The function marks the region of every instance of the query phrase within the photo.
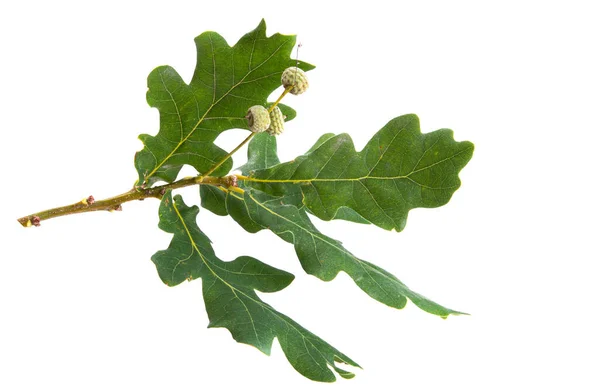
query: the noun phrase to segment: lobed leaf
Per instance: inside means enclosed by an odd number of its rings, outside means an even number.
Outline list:
[[[268,168],[279,164],[280,162],[277,152],[277,142],[276,137],[266,132],[255,134],[248,146],[248,162],[239,168],[242,173],[247,174],[255,170]]]
[[[322,234],[312,223],[307,215],[308,209],[303,202],[303,191],[300,184],[277,184],[271,185],[267,182],[257,183],[252,179],[242,181],[241,186],[245,188],[244,195],[220,188],[204,185],[200,187],[202,206],[220,215],[230,215],[248,232],[254,233],[264,229],[269,229],[286,241],[293,244],[301,264],[306,272],[327,281],[331,280],[341,271],[346,272],[364,292],[373,298],[389,306],[400,309],[406,305],[407,298],[420,308],[430,313],[443,317],[460,312],[442,306],[411,290],[395,276],[375,265],[360,259],[344,248],[341,243]],[[248,163],[241,168],[245,174],[255,175],[280,166],[278,157],[275,137],[264,133],[256,136],[250,143],[248,150]],[[337,210],[335,218],[364,223],[370,223],[351,208],[343,206]],[[308,157],[337,136],[325,133],[303,157]],[[279,195],[273,196],[250,187],[259,186]]]
[[[373,298],[389,306],[400,309],[406,305],[407,298],[424,311],[443,317],[461,313],[442,306],[411,290],[396,277],[390,273],[375,265],[358,258],[342,246],[342,243],[324,235],[313,225],[305,211],[285,202],[285,197],[274,197],[248,187],[242,195],[231,191],[227,192],[226,203],[227,212],[248,232],[254,233],[267,228],[284,240],[294,245],[296,252],[304,270],[308,273],[326,281],[333,280],[340,271],[346,272],[363,291]]]
[[[248,148],[248,162],[238,169],[247,176],[256,170],[267,169],[280,163],[277,153],[277,148],[276,137],[263,133],[254,137],[251,141]],[[290,199],[294,198],[293,203],[300,208],[306,209],[302,201],[302,192],[299,186],[287,186],[283,191],[279,191],[280,195],[285,195],[287,201],[291,203]],[[334,219],[342,219],[359,223],[368,224],[370,223],[353,210],[347,207],[343,207],[338,210]],[[335,135],[330,132],[321,136],[306,154],[308,154],[320,147],[322,144]],[[225,215],[223,202],[223,205],[219,205],[221,208],[220,215]],[[211,187],[207,188],[201,187],[201,196],[203,196],[203,189],[211,190]],[[225,199],[225,195],[221,194],[219,199]],[[210,210],[211,204],[207,202],[207,206]],[[210,193],[215,195],[218,193]]]
[[[295,44],[295,37],[278,34],[266,37],[266,25],[263,19],[256,29],[245,35],[232,47],[216,32],[205,32],[195,39],[197,51],[197,64],[191,81],[188,85],[171,66],[161,66],[152,71],[148,78],[147,100],[150,106],[158,108],[160,115],[160,128],[156,137],[145,134],[139,136],[145,147],[135,155],[135,165],[139,175],[137,185],[150,186],[158,181],[173,182],[184,164],[192,165],[200,174],[206,173],[228,153],[215,145],[214,141],[222,131],[234,128],[247,128],[244,117],[249,107],[256,105],[267,105],[267,97],[280,86],[281,74],[286,68],[297,64],[290,56]],[[219,176],[226,174],[232,167],[231,159],[227,161],[211,174]],[[298,62],[298,67],[309,71],[313,66],[303,62]]]
[[[385,229],[401,231],[405,226],[409,210],[418,207],[436,207],[446,204],[460,185],[458,174],[471,158],[474,149],[472,142],[454,142],[452,130],[444,129],[425,134],[420,133],[418,118],[414,115],[404,115],[391,120],[373,137],[361,152],[356,152],[351,138],[347,134],[325,137],[308,153],[292,161],[252,172],[244,184],[277,196],[292,194],[300,187],[304,204],[309,211],[324,220],[352,217],[353,213],[343,208],[349,208],[365,220]]]
[[[265,264],[251,257],[242,256],[231,262],[224,262],[217,258],[206,235],[201,231],[196,223],[196,218],[199,211],[197,206],[188,207],[179,195],[172,198],[169,190],[161,201],[159,212],[159,228],[174,235],[168,249],[158,252],[152,257],[161,278],[166,284],[172,286],[180,283],[184,280],[202,279],[203,294],[210,323],[208,327],[226,327],[236,341],[253,345],[266,354],[270,354],[273,338],[277,338],[288,360],[296,370],[309,379],[326,382],[333,382],[336,378],[329,366],[345,378],[351,378],[355,375],[336,366],[335,361],[359,367],[354,361],[288,317],[274,309],[258,297],[255,291],[270,292],[280,291],[292,282],[293,275]]]

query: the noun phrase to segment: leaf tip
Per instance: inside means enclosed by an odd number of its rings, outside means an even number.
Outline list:
[[[475,148],[475,147],[474,143],[469,141],[462,141],[466,147],[470,150],[470,156],[471,158],[474,152]]]
[[[263,18],[262,18],[259,23],[258,25],[253,32],[257,34],[257,36],[264,37],[266,37],[266,28],[267,28],[265,19]]]

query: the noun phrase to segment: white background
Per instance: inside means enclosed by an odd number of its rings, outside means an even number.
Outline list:
[[[157,228],[157,201],[127,203],[121,213],[94,213],[54,219],[35,229],[22,229],[15,219],[35,211],[73,202],[91,194],[101,199],[129,189],[136,178],[132,154],[142,147],[136,135],[158,131],[158,113],[145,103],[146,76],[156,65],[171,64],[189,81],[195,64],[194,37],[206,30],[218,31],[232,44],[265,17],[269,33],[299,34],[301,59],[318,65],[309,75],[311,87],[305,95],[285,98],[299,113],[278,143],[284,161],[306,151],[323,132],[351,133],[359,150],[390,118],[407,113],[419,114],[423,131],[452,127],[456,140],[471,140],[476,146],[474,157],[461,174],[463,185],[446,207],[413,210],[403,233],[389,233],[373,226],[315,221],[322,231],[342,241],[350,251],[391,271],[412,288],[445,305],[473,314],[441,320],[410,305],[401,311],[370,300],[344,273],[328,284],[303,274],[292,247],[266,231],[250,236],[232,221],[202,210],[198,221],[224,260],[248,253],[298,276],[287,290],[261,297],[362,364],[354,381],[338,380],[343,385],[465,385],[548,384],[598,385],[599,341],[598,155],[600,90],[599,13],[591,2],[376,2],[359,2],[204,2],[84,2],[3,2],[0,13],[0,152],[3,180],[0,191],[0,385],[310,385],[288,364],[276,342],[270,358],[251,347],[235,343],[226,329],[208,329],[199,280],[168,289],[158,278],[149,256],[168,245],[170,237]],[[231,150],[246,134],[234,129],[220,137],[217,144]],[[198,203],[196,188],[182,191],[188,204]],[[234,158],[239,166],[245,157],[244,150]]]

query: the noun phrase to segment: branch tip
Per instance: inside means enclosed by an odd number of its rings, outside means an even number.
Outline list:
[[[24,227],[29,227],[31,226],[31,222],[29,218],[27,217],[22,217],[17,219],[17,221]]]

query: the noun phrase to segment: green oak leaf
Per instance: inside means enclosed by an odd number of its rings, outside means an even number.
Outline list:
[[[265,133],[259,133],[250,142],[248,148],[248,162],[244,165],[238,168],[243,174],[247,175],[256,170],[265,169],[280,163],[277,153],[277,144],[276,137]],[[208,185],[200,185],[200,191],[202,206],[210,210],[214,213],[223,216],[227,215],[227,211],[225,205],[226,194],[224,189]],[[336,214],[335,219],[342,219],[359,223],[370,224],[363,217],[348,207],[342,207]],[[299,186],[288,186],[283,193],[288,201],[295,197],[294,204],[300,208],[304,207],[302,200],[302,192]],[[314,150],[328,139],[335,135],[333,134],[324,134],[310,150],[306,154]],[[243,186],[243,181],[239,183]]]
[[[303,185],[296,183],[271,183],[266,180],[258,183],[254,177],[286,165],[298,165],[322,151],[329,153],[330,141],[340,137],[333,134],[324,134],[306,154],[287,164],[280,164],[277,154],[276,138],[265,133],[255,136],[248,146],[248,163],[240,168],[244,174],[252,177],[248,180],[240,180],[240,186],[246,190],[243,195],[218,187],[204,185],[200,186],[202,206],[220,215],[230,215],[246,230],[253,233],[267,228],[295,246],[296,252],[305,271],[324,280],[332,280],[339,271],[344,271],[368,294],[375,299],[387,305],[397,308],[404,308],[407,298],[425,311],[444,317],[461,313],[442,306],[411,290],[392,274],[372,264],[358,258],[344,248],[341,243],[326,236],[317,230],[306,214],[312,212],[303,203]],[[363,223],[370,223],[366,219],[349,206],[340,206],[335,213],[334,219],[341,219]],[[402,128],[397,131],[403,131],[407,124],[397,125],[393,121],[378,133],[371,142],[381,137],[387,127]],[[421,134],[413,116],[406,116],[395,119],[407,119],[415,124],[419,136],[427,136],[431,134]],[[432,133],[436,135],[450,135],[450,146],[455,144],[448,129]],[[252,188],[254,185],[277,195],[270,195]],[[384,155],[382,162],[389,162]]]
[[[352,209],[346,206],[342,206],[337,210],[333,219],[337,219],[349,221],[364,224],[370,224],[370,222],[363,217]],[[332,133],[327,133],[322,135],[312,147],[304,154],[306,155],[316,150],[323,144],[330,139],[336,135]],[[301,191],[299,185],[295,188]],[[309,208],[305,208],[306,210],[310,212]]]
[[[202,279],[203,293],[210,327],[226,327],[236,341],[252,345],[269,356],[274,337],[277,338],[288,360],[297,371],[309,379],[326,382],[333,382],[336,378],[329,366],[344,378],[353,378],[353,374],[336,366],[335,362],[345,363],[353,366],[360,367],[357,363],[288,317],[274,309],[258,297],[255,291],[272,292],[281,290],[290,284],[294,277],[293,275],[265,264],[251,257],[243,256],[227,263],[217,258],[208,238],[199,228],[196,221],[199,210],[196,206],[188,207],[179,195],[172,198],[169,190],[161,200],[159,211],[159,227],[166,232],[174,234],[168,249],[153,254],[152,259],[163,282],[170,286],[176,285],[185,280]]]
[[[270,134],[265,132],[254,135],[248,146],[248,159],[247,163],[240,167],[239,170],[246,175],[255,170],[264,169],[274,166],[280,163],[280,162],[277,152],[277,143],[276,136]]]
[[[407,298],[424,311],[443,317],[453,314],[463,314],[442,306],[411,290],[392,274],[373,264],[358,258],[342,246],[342,243],[324,235],[313,225],[305,211],[285,202],[285,197],[274,197],[248,187],[243,194],[230,191],[226,193],[226,210],[246,231],[254,233],[267,228],[284,240],[294,245],[296,252],[304,270],[308,273],[326,281],[333,280],[340,271],[346,272],[363,291],[373,298],[389,306],[400,309],[406,305]]]
[[[452,130],[444,129],[425,134],[421,134],[417,115],[404,115],[391,120],[371,139],[362,151],[357,152],[349,135],[343,134],[322,139],[310,152],[292,161],[252,172],[244,182],[246,186],[250,186],[276,196],[283,196],[294,192],[299,186],[302,191],[304,204],[309,211],[324,220],[330,220],[340,216],[339,211],[349,208],[365,220],[385,229],[401,231],[405,226],[409,210],[418,207],[438,207],[446,204],[461,184],[457,174],[471,159],[474,147],[471,142],[454,142]],[[342,212],[342,218],[349,217],[347,213]]]
[[[159,66],[149,74],[147,98],[149,105],[158,109],[160,113],[160,128],[156,137],[145,134],[139,136],[145,147],[135,155],[135,165],[138,172],[138,185],[150,186],[157,181],[173,182],[184,164],[192,165],[200,174],[207,172],[228,153],[215,145],[214,141],[223,131],[235,128],[248,128],[244,118],[249,107],[256,105],[267,105],[267,97],[281,85],[281,75],[285,68],[298,65],[302,70],[311,70],[314,66],[291,59],[290,55],[295,45],[295,37],[278,34],[266,37],[266,25],[263,19],[256,29],[243,36],[233,47],[229,46],[223,37],[214,32],[205,32],[195,39],[197,51],[197,64],[191,81],[188,85],[171,66]],[[211,174],[218,176],[226,174],[232,167],[231,159],[227,161]]]
[[[227,189],[220,187],[209,185],[200,185],[199,189],[200,193],[201,201],[201,206],[220,216],[227,216],[228,214],[225,202],[227,193]]]

